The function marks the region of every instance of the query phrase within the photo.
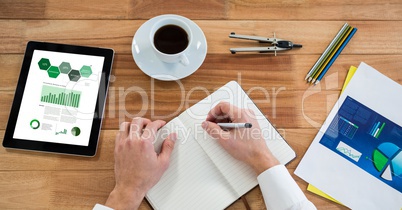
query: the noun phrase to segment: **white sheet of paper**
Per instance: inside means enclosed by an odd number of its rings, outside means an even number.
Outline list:
[[[344,92],[340,97],[301,161],[296,169],[295,174],[341,202],[352,209],[402,209],[402,194],[400,190],[402,186],[392,187],[385,183],[380,177],[376,177],[356,165],[359,157],[359,151],[355,151],[352,146],[349,151],[354,156],[350,160],[321,144],[320,141],[323,137],[344,101],[349,96],[377,113],[397,125],[402,127],[402,86],[364,63],[361,63],[357,71]],[[389,170],[389,166],[383,171],[385,179],[390,177]],[[393,174],[391,178],[401,180],[402,176]],[[402,138],[392,140],[397,142],[399,146],[402,145]],[[341,140],[337,147],[348,147]],[[375,159],[374,156],[363,156],[359,158],[370,158]],[[400,148],[398,153],[402,154]]]

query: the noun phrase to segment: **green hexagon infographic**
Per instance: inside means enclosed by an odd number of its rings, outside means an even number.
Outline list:
[[[41,58],[38,63],[40,69],[42,70],[46,70],[50,78],[57,78],[61,73],[64,74],[68,74],[70,81],[74,81],[77,82],[81,77],[85,77],[87,78],[91,76],[92,75],[92,71],[91,66],[83,65],[80,70],[73,70],[69,62],[63,62],[58,66],[51,66],[50,60],[47,58]]]
[[[69,74],[68,74],[70,81],[78,82],[77,81],[79,80],[81,76],[79,71],[77,70],[71,70]]]
[[[45,58],[41,58],[39,62],[38,63],[40,69],[43,70],[48,70],[51,65],[49,59]]]
[[[92,70],[90,66],[87,66],[85,65],[81,67],[80,72],[82,77],[86,77],[87,78],[92,74]]]
[[[50,66],[50,67],[47,71],[47,72],[49,76],[49,77],[53,78],[57,78],[60,73],[59,68],[56,66]]]
[[[71,66],[70,63],[66,62],[62,62],[59,66],[59,68],[60,72],[64,74],[68,74],[71,70]]]

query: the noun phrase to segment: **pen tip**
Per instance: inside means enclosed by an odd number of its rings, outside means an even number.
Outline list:
[[[245,128],[251,128],[252,126],[252,124],[250,123],[245,123]]]

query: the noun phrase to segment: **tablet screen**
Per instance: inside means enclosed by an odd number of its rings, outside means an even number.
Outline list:
[[[34,50],[22,99],[13,137],[17,139],[66,144],[82,146],[88,146],[91,132],[91,128],[94,118],[94,114],[102,73],[105,58],[101,56],[85,55],[41,50]]]

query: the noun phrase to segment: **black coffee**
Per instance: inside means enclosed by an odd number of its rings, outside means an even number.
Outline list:
[[[181,52],[187,48],[189,42],[188,37],[188,36],[185,30],[178,26],[174,25],[167,25],[162,27],[157,30],[154,36],[154,44],[157,49],[161,52],[167,54],[175,54]]]

